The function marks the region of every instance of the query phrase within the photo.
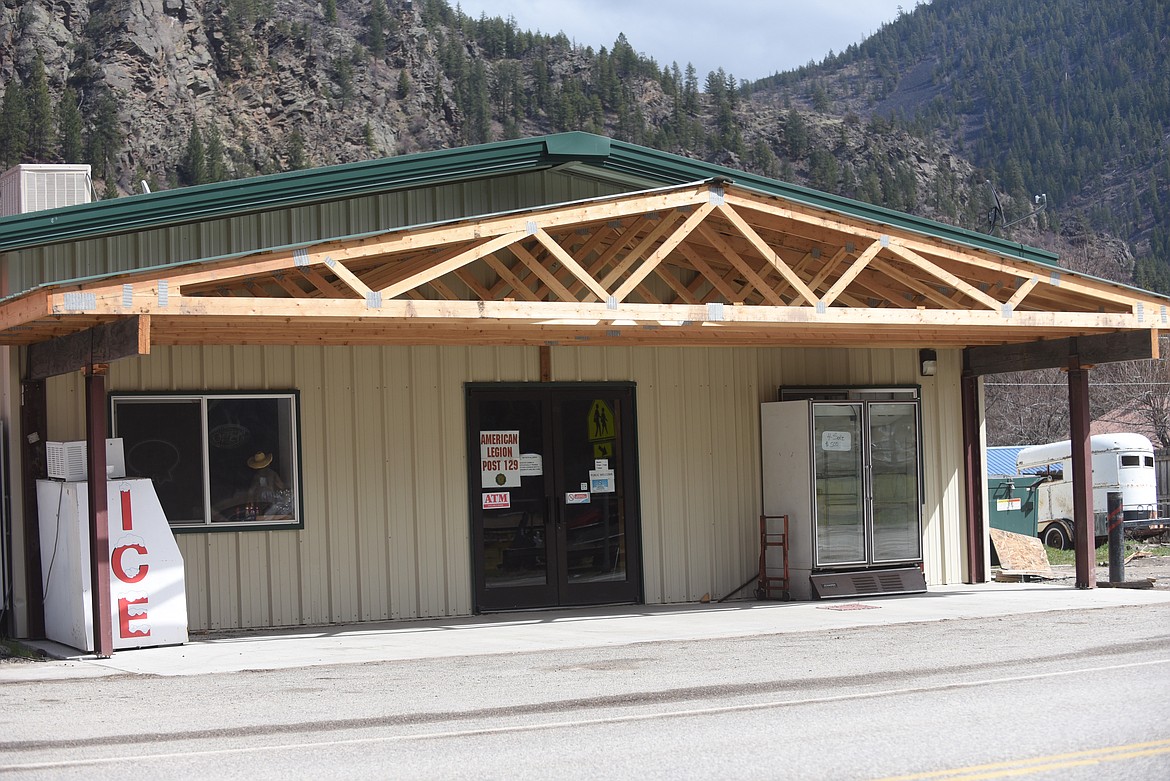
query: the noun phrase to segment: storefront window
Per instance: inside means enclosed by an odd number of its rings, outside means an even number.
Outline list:
[[[296,392],[273,394],[115,394],[111,396],[112,435],[123,439],[128,475],[151,478],[171,526],[177,529],[209,531],[256,527],[301,526],[299,464],[299,416]]]

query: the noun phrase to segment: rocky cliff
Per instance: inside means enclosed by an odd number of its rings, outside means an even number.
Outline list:
[[[123,194],[146,178],[158,187],[192,183],[182,168],[196,127],[205,143],[213,136],[222,147],[222,176],[228,178],[580,128],[830,189],[841,180],[844,193],[956,221],[966,207],[973,166],[951,150],[888,125],[872,127],[853,114],[843,117],[794,110],[773,99],[736,100],[734,85],[718,96],[698,90],[694,82],[638,57],[623,39],[609,52],[574,47],[564,36],[533,36],[499,20],[470,20],[440,1],[338,2],[336,6],[285,0],[6,0],[0,15],[0,79],[26,81],[39,54],[54,102],[68,85],[76,92],[87,132],[93,132],[101,95],[114,96],[119,142],[107,161],[87,160]],[[942,180],[950,183],[945,199],[939,195]],[[890,192],[900,176],[900,193]]]

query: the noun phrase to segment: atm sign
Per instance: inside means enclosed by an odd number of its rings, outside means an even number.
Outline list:
[[[482,505],[483,509],[506,509],[510,508],[510,492],[493,492],[483,494],[482,501]]]

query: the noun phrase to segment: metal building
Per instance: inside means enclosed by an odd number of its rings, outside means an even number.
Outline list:
[[[10,457],[14,631],[38,633],[41,563],[33,481],[43,475],[44,442],[86,439],[88,422],[127,441],[127,467],[156,481],[184,556],[191,630],[262,627],[467,614],[479,610],[608,602],[681,603],[731,593],[757,569],[762,487],[760,405],[795,387],[843,397],[853,392],[907,394],[920,405],[922,569],[929,584],[982,581],[988,573],[979,404],[981,374],[1038,366],[1065,366],[1077,392],[1091,364],[1153,355],[1168,301],[1155,294],[1069,272],[1045,251],[740,172],[583,133],[569,133],[160,192],[0,219],[0,342],[5,350],[2,415]],[[262,502],[245,485],[260,464],[272,475]]]

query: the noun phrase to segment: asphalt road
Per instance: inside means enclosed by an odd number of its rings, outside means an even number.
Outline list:
[[[1170,779],[1170,606],[1087,610],[704,641],[651,643],[619,647],[166,678],[134,675],[0,684],[0,773],[15,778],[539,778],[875,779],[907,776],[918,779],[1034,778],[1057,779]]]

